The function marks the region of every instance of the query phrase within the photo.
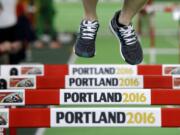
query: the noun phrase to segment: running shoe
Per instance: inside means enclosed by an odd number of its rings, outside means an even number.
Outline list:
[[[138,39],[138,37],[132,25],[132,24],[126,26],[126,25],[119,24],[118,19],[121,12],[122,11],[117,11],[119,12],[116,12],[110,23],[110,28],[114,35],[116,36],[120,43],[120,53],[125,62],[129,63],[127,64],[135,65],[140,64],[143,60],[143,53],[140,42]]]
[[[77,38],[75,45],[75,54],[81,57],[90,58],[94,56],[95,54],[96,48],[95,50],[95,45],[97,33],[99,26],[99,25],[98,21],[93,21],[83,20],[80,25],[80,31]]]

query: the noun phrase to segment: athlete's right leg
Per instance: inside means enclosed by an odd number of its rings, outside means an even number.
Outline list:
[[[93,57],[95,54],[95,45],[96,37],[99,26],[99,24],[97,20],[97,16],[96,9],[98,1],[99,0],[82,0],[84,8],[84,19],[82,21],[80,25],[80,29],[79,34],[76,41],[75,46],[75,52],[78,56],[85,57],[90,58],[88,57]]]
[[[140,41],[139,41],[136,33],[131,23],[131,22],[133,18],[144,5],[147,1],[148,0],[124,0],[124,4],[122,10],[120,10],[117,12],[115,14],[112,20],[111,19],[110,27],[115,36],[117,37],[120,43],[120,52],[122,57],[127,63],[132,65],[136,65],[141,63],[143,59],[143,53]]]

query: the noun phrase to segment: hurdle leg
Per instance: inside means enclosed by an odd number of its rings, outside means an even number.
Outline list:
[[[149,25],[149,29],[150,43],[150,64],[155,64],[156,62],[156,55],[155,40],[155,26],[153,18],[154,18],[154,13],[149,13],[151,14],[148,14]]]

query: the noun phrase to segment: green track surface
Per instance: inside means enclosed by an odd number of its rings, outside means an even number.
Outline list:
[[[121,5],[116,3],[101,3],[98,7],[98,13],[101,26],[97,40],[97,54],[95,58],[90,59],[78,58],[76,61],[77,64],[100,64],[104,63],[111,64],[111,63],[118,64],[124,63],[121,58],[119,54],[119,48],[117,40],[114,37],[108,30],[108,23],[114,13],[114,11],[118,10]],[[180,129],[176,128],[166,128],[168,129],[162,128],[52,128],[46,130],[45,135],[180,135]],[[83,13],[82,7],[80,3],[56,3],[55,5],[58,12],[57,17],[55,21],[56,28],[60,31],[77,31],[80,21],[82,17]],[[171,14],[157,13],[155,19],[157,31],[163,29],[170,28],[177,31],[177,23],[172,20]],[[178,41],[176,36],[156,36],[156,48],[178,48]],[[166,63],[170,64],[174,63],[178,63],[178,54],[172,55],[158,55],[157,59],[157,63],[160,64]],[[146,38],[142,38],[142,43],[144,48],[149,48],[149,40],[146,36]],[[149,63],[149,56],[145,54],[144,62]]]
[[[51,128],[53,129],[47,129],[45,135],[179,135],[180,133],[179,129],[171,129],[153,128],[64,128],[60,129],[56,128]]]

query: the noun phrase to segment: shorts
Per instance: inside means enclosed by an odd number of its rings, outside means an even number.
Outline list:
[[[6,28],[0,28],[0,43],[7,41],[12,42],[19,40],[19,35],[17,31],[17,25],[14,26]]]
[[[36,36],[34,31],[30,23],[29,24],[29,20],[24,16],[20,16],[18,19],[18,23],[14,26],[7,28],[0,28],[0,43],[7,41],[12,42],[18,41],[27,42],[32,42],[36,40]]]

